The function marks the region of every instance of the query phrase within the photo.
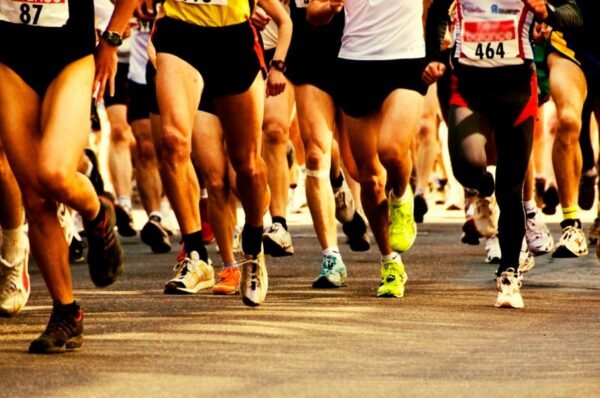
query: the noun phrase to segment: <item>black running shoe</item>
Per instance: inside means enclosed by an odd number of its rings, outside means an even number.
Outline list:
[[[151,247],[152,252],[157,253],[168,253],[171,249],[171,245],[168,233],[165,228],[161,224],[161,220],[156,216],[151,216],[142,229],[140,235],[143,242]]]
[[[103,287],[111,285],[123,271],[123,251],[114,231],[115,223],[115,215],[113,205],[106,199],[100,196],[100,202],[104,212],[104,218],[99,223],[95,224],[90,221],[85,221],[84,226],[88,242],[88,262],[90,275],[94,284],[99,287]]]
[[[593,206],[596,194],[596,183],[597,175],[591,175],[582,174],[580,180],[579,189],[578,206],[583,210],[590,210]]]
[[[56,301],[53,304],[53,309],[47,326],[42,335],[31,342],[29,348],[29,353],[43,354],[58,353],[75,350],[81,347],[83,340],[83,311],[75,302],[73,308],[68,308],[72,306],[65,306]]]
[[[103,178],[102,177],[99,170],[98,160],[96,155],[93,150],[89,148],[85,148],[84,152],[90,161],[92,165],[92,169],[88,177],[92,183],[97,194],[101,195],[105,193]]]
[[[423,223],[424,217],[428,210],[428,207],[427,202],[423,195],[415,195],[414,198],[414,212],[413,210],[415,222],[419,223]]]
[[[115,204],[114,207],[115,208],[116,220],[117,229],[120,235],[124,237],[133,237],[137,235],[137,233],[133,225],[133,220],[132,216],[128,210],[119,204]]]
[[[85,261],[84,251],[86,247],[85,243],[78,235],[74,235],[69,246],[69,263],[74,264],[81,263]]]
[[[559,198],[557,188],[553,186],[551,186],[544,192],[543,197],[544,207],[542,208],[542,212],[547,215],[552,215],[556,213],[556,208],[559,204]]]
[[[350,247],[351,251],[359,252],[368,251],[370,248],[370,242],[369,237],[367,231],[367,226],[365,221],[361,215],[357,212],[355,212],[353,219],[349,222],[342,224],[342,229],[347,237],[347,242]]]

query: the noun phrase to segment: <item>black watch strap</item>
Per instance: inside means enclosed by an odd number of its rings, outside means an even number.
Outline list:
[[[117,47],[121,45],[122,43],[122,39],[120,34],[116,32],[108,31],[104,31],[101,36],[101,38],[107,42],[110,46]]]

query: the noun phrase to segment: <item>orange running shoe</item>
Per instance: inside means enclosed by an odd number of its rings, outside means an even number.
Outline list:
[[[213,294],[218,295],[231,295],[235,294],[239,291],[239,287],[241,275],[240,270],[238,265],[223,268],[217,275],[220,280],[213,286],[212,290]]]

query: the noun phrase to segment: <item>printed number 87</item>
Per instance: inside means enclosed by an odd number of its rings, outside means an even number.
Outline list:
[[[37,25],[38,21],[43,5],[35,4],[31,6],[25,3],[20,6],[21,15],[20,13],[20,19],[23,24],[30,24]],[[35,10],[35,14],[32,22],[32,17],[30,13],[31,7]]]

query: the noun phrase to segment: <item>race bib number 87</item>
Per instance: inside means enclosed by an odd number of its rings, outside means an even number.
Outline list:
[[[490,59],[512,59],[520,57],[520,52],[519,43],[515,21],[511,20],[491,21],[467,21],[463,22],[461,48],[463,57],[476,60]]]
[[[0,2],[0,20],[18,24],[45,27],[61,27],[65,25],[69,18],[69,9],[68,0],[4,0]]]

